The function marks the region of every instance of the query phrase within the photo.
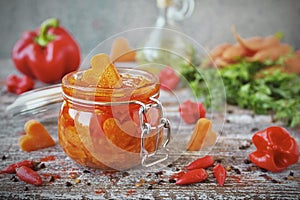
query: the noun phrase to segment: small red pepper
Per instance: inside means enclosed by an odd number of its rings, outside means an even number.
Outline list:
[[[16,173],[16,169],[22,167],[22,166],[26,166],[30,168],[34,168],[35,164],[34,161],[30,160],[25,160],[15,163],[12,164],[8,166],[0,171],[0,174],[9,173]]]
[[[193,124],[196,123],[199,118],[205,118],[206,114],[206,111],[202,103],[198,102],[193,102],[190,100],[186,100],[186,101],[182,103],[179,107],[179,109],[180,115],[185,122],[189,124]]]
[[[21,180],[27,183],[38,186],[41,185],[42,185],[42,179],[40,175],[32,169],[26,166],[22,166],[18,168],[16,168],[16,174],[19,178]]]
[[[25,75],[21,76],[19,76],[12,74],[13,75],[9,75],[6,79],[6,83],[7,91],[13,93],[17,94],[21,94],[22,93],[30,90],[34,88],[34,81],[29,77]]]
[[[290,165],[297,163],[299,158],[299,148],[297,143],[295,139],[290,136],[289,132],[285,129],[279,126],[272,126],[257,132],[253,135],[252,140],[257,149],[257,150],[249,155],[250,161],[260,167],[273,172],[279,172],[284,170]]]
[[[80,50],[78,45],[73,38],[64,28],[60,27],[58,19],[52,18],[43,22],[39,30],[33,31],[28,31],[24,32],[13,48],[12,53],[12,59],[17,69],[24,74],[32,78],[36,78],[45,83],[54,83],[60,81],[63,76],[68,73],[78,69],[80,62]]]
[[[159,75],[160,85],[161,83],[160,87],[161,89],[166,91],[170,91],[174,89],[175,89],[178,84],[180,80],[179,76],[176,73],[172,67],[168,66],[167,66],[159,72],[158,77]]]
[[[180,172],[173,174],[170,178],[170,180],[177,180],[182,177],[185,173],[184,171],[180,171]]]
[[[208,156],[205,156],[201,158],[199,158],[190,163],[186,168],[187,170],[191,170],[196,169],[203,168],[205,169],[213,165],[214,164],[214,160],[213,160],[212,156],[206,155]]]
[[[219,185],[222,186],[224,185],[226,177],[226,171],[224,167],[220,164],[220,163],[216,165],[213,169],[213,173]]]
[[[194,183],[198,183],[204,181],[208,176],[208,175],[205,170],[201,168],[202,169],[197,169],[189,171],[188,171],[183,175],[176,181],[176,185],[185,185]]]

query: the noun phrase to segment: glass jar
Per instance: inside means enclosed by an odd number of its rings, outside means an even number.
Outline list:
[[[184,63],[194,61],[191,59],[195,59],[195,47],[187,39],[177,22],[182,21],[187,18],[191,16],[194,10],[194,0],[156,0],[158,11],[158,16],[153,30],[151,30],[143,43],[144,45],[137,53],[136,59],[139,64],[155,63],[172,66],[179,71]],[[150,71],[155,72],[152,66]]]
[[[117,89],[101,88],[85,84],[79,81],[84,71],[71,73],[65,76],[62,81],[62,92],[64,100],[60,112],[58,119],[58,132],[59,142],[62,148],[69,157],[81,165],[106,170],[110,169],[119,170],[129,169],[141,164],[145,166],[149,166],[167,159],[167,152],[163,157],[151,162],[147,162],[148,158],[155,155],[159,148],[167,151],[166,147],[170,139],[170,132],[169,121],[163,117],[162,106],[158,99],[160,86],[157,77],[150,73],[142,70],[126,68],[119,68],[118,70],[122,78],[123,86]],[[164,139],[164,128],[167,128],[167,135]]]

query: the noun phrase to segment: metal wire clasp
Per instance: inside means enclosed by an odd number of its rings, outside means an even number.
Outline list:
[[[155,103],[151,104],[147,104],[147,105],[141,102],[135,102],[137,103],[141,106],[139,110],[139,115],[141,127],[141,148],[140,152],[141,162],[142,166],[149,167],[164,161],[169,157],[169,152],[167,148],[168,143],[170,142],[171,134],[171,129],[169,120],[163,117],[160,119],[160,123],[156,126],[152,126],[149,123],[145,122],[145,119],[144,114],[151,108],[155,108],[159,110],[161,114],[162,112],[163,114],[162,105],[160,101],[154,97],[150,97],[150,99]],[[145,140],[149,134],[154,131],[156,132],[156,139],[155,150],[151,153],[146,150],[145,145]],[[162,129],[167,129],[167,132],[165,140],[161,148],[159,148],[161,133],[164,134]],[[154,157],[158,152],[162,152],[162,157],[160,156],[154,158]],[[148,160],[152,157],[151,161]]]

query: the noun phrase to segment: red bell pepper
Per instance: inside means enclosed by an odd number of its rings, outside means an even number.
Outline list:
[[[205,108],[202,103],[198,102],[193,102],[189,100],[184,101],[179,107],[179,109],[180,115],[185,122],[189,124],[193,124],[196,123],[199,118],[205,118],[206,114],[206,112]]]
[[[173,68],[169,66],[167,66],[159,72],[158,77],[159,75],[160,85],[161,83],[160,87],[161,89],[166,91],[170,91],[174,89],[175,89],[178,84],[180,80],[180,77],[178,76]]]
[[[13,48],[12,53],[12,59],[17,69],[24,74],[32,78],[35,78],[45,83],[54,83],[60,81],[63,76],[68,73],[78,69],[80,62],[80,50],[78,45],[71,35],[62,27],[60,27],[58,19],[52,18],[43,22],[39,30],[24,32]]]
[[[34,84],[35,84],[33,80],[29,77],[25,75],[21,76],[16,76],[18,75],[10,74],[6,79],[6,83],[7,91],[12,93],[19,94],[23,93],[30,90],[34,88]]]
[[[256,132],[252,138],[252,142],[253,142],[257,149],[257,150],[249,155],[251,162],[262,168],[263,168],[272,172],[279,172],[284,170],[289,166],[298,162],[299,156],[299,148],[297,143],[295,139],[290,136],[289,132],[285,129],[281,127],[277,126],[272,126],[263,130]]]

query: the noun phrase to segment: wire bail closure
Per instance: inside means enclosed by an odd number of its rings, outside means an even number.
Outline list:
[[[169,151],[167,148],[168,143],[170,142],[171,134],[171,129],[169,120],[163,117],[160,119],[160,123],[156,126],[152,126],[149,123],[145,122],[144,115],[150,108],[154,108],[158,109],[161,113],[163,113],[162,106],[161,102],[153,96],[149,98],[154,102],[156,103],[152,104],[149,104],[145,105],[144,103],[137,101],[135,102],[141,106],[139,110],[139,115],[141,127],[141,149],[140,151],[141,165],[145,167],[149,167],[155,165],[164,161],[169,158]],[[148,135],[149,134],[155,130],[156,132],[156,140],[155,149],[153,152],[149,153],[145,147],[145,140]],[[167,128],[166,140],[162,145],[162,149],[159,149],[160,137],[161,133],[165,127],[166,130]],[[156,158],[152,161],[148,161],[149,159],[154,157],[158,152],[160,152],[165,155],[160,158]]]

